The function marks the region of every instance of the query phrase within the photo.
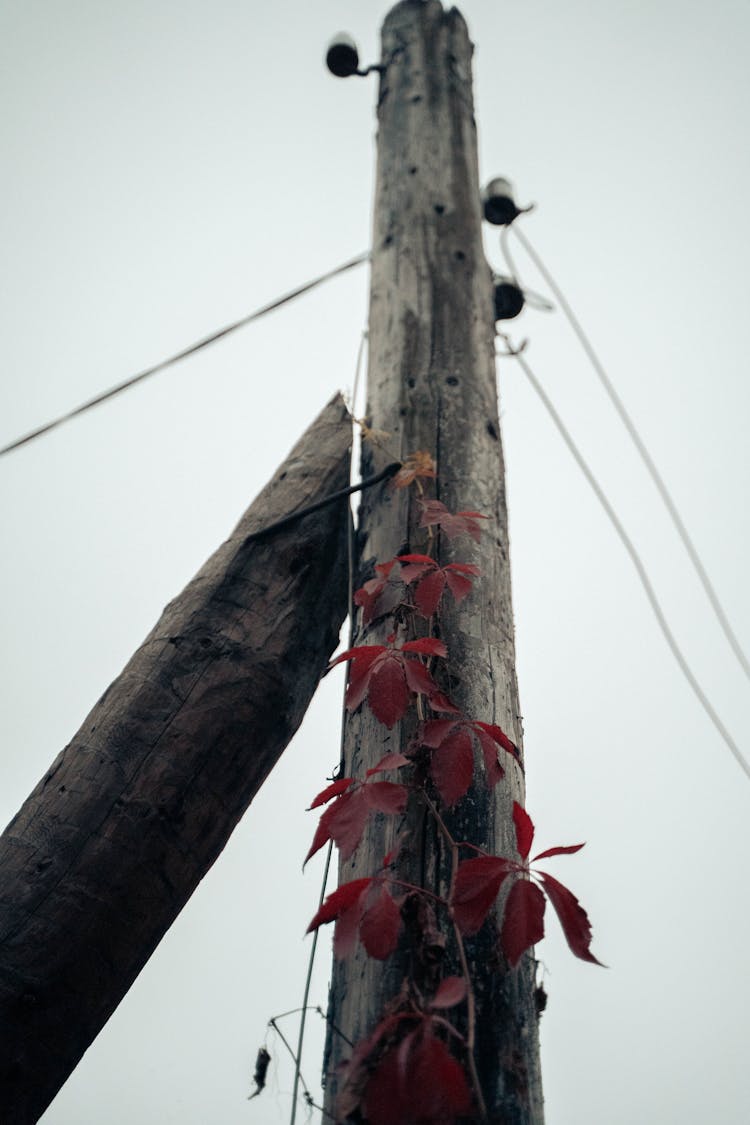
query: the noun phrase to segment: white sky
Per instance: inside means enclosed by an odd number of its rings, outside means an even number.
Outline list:
[[[374,61],[385,3],[283,0],[267,6],[219,0],[0,1],[0,196],[0,444],[361,250],[369,242],[376,81],[335,81],[321,63],[327,39],[342,27],[356,35],[364,62]],[[573,959],[552,920],[540,947],[551,1001],[541,1026],[548,1125],[745,1125],[750,1103],[747,946],[750,786],[697,705],[666,649],[628,559],[522,375],[508,362],[501,370],[501,405],[508,470],[519,679],[525,717],[529,799],[540,846],[588,840],[582,854],[549,864],[585,903],[605,972]],[[744,2],[637,1],[631,4],[464,1],[474,43],[482,180],[505,173],[538,209],[523,227],[560,278],[672,489],[744,645],[750,647],[745,250],[750,236],[747,47],[750,11]],[[0,462],[3,551],[0,813],[5,824],[171,599],[211,553],[331,393],[350,387],[366,309],[367,272],[362,268]],[[317,901],[322,862],[299,873],[316,821],[303,811],[335,763],[342,674],[326,680],[299,734],[211,872],[46,1115],[43,1125],[269,1123],[288,1120],[291,1071],[274,1036],[268,1090],[248,1104],[254,1058],[269,1017],[299,1005],[308,947],[301,937]],[[559,314],[525,312],[512,330],[531,339],[529,356],[638,543],[690,661],[745,753],[750,754],[749,692],[643,470]],[[316,1083],[322,1030],[314,1016],[303,1072]],[[323,949],[313,1000],[325,1006],[328,959]],[[487,254],[499,266],[496,235],[490,234]],[[530,286],[543,288],[518,252]]]

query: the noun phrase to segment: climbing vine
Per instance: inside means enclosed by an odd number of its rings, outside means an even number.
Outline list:
[[[333,922],[335,957],[347,957],[360,942],[368,956],[383,961],[395,953],[410,903],[443,912],[453,937],[460,974],[442,977],[427,996],[408,976],[372,1031],[353,1047],[340,1086],[335,1112],[337,1122],[353,1119],[379,1125],[401,1122],[448,1125],[460,1118],[486,1119],[486,1111],[475,1063],[475,999],[463,940],[481,931],[500,896],[499,951],[513,970],[528,949],[543,937],[546,903],[550,901],[574,955],[600,965],[591,951],[591,927],[586,913],[570,889],[532,863],[581,850],[582,844],[547,848],[530,858],[535,831],[531,818],[518,802],[512,803],[517,855],[497,856],[469,841],[454,839],[443,815],[465,798],[475,778],[475,746],[488,788],[502,782],[507,768],[522,769],[518,748],[498,725],[462,712],[439,685],[451,656],[444,642],[433,634],[406,640],[404,625],[422,620],[431,634],[443,598],[450,597],[457,603],[470,596],[481,569],[467,561],[440,565],[430,552],[436,527],[451,540],[466,536],[479,542],[484,514],[473,511],[450,512],[439,500],[426,498],[421,481],[437,476],[431,456],[421,450],[407,459],[393,478],[392,488],[416,487],[426,545],[424,553],[405,553],[375,564],[375,575],[353,595],[365,629],[377,620],[392,619],[395,627],[383,644],[360,644],[341,653],[329,666],[349,662],[345,704],[350,713],[365,705],[389,731],[415,708],[417,731],[404,752],[389,752],[362,777],[338,776],[313,799],[311,809],[323,808],[306,861],[331,840],[345,861],[355,853],[371,815],[399,816],[405,812],[410,795],[416,794],[444,840],[451,863],[449,886],[444,896],[396,876],[397,845],[370,875],[345,882],[327,897],[311,921],[307,932]],[[460,1005],[465,1006],[464,1034],[449,1016]]]

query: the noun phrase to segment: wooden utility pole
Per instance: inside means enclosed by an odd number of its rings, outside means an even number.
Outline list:
[[[504,473],[495,380],[493,292],[490,270],[483,254],[471,72],[472,48],[463,18],[455,8],[445,12],[439,0],[403,0],[392,9],[383,26],[369,336],[368,425],[387,434],[390,451],[403,459],[418,450],[429,451],[437,461],[436,495],[451,511],[473,509],[489,515],[480,544],[469,551],[439,537],[438,562],[467,561],[480,565],[483,576],[469,598],[441,609],[440,636],[448,648],[449,695],[465,714],[497,724],[520,746],[522,736],[515,668]],[[490,1121],[504,1125],[539,1125],[543,1120],[533,954],[527,953],[512,971],[499,953],[496,932],[488,924],[466,944],[477,1004],[475,1061]],[[325,1067],[326,1109],[334,1114],[341,1063],[352,1053],[344,1037],[356,1044],[371,1032],[406,976],[419,974],[408,938],[386,962],[369,959],[362,948],[333,967]],[[339,865],[340,882],[373,874],[399,837],[403,840],[397,871],[399,878],[446,896],[450,858],[421,802],[413,798],[404,817],[375,818],[353,858]],[[414,489],[361,498],[357,586],[372,577],[374,564],[404,552],[425,550]],[[501,856],[516,856],[511,803],[524,800],[523,774],[510,764],[504,780],[490,791],[480,779],[447,819],[454,838],[472,841]],[[365,705],[347,719],[344,773],[361,778],[388,751],[405,751],[414,728],[405,719],[388,732]],[[457,971],[446,921],[433,950],[446,972]],[[353,643],[384,643],[390,621],[357,632]],[[382,456],[375,445],[364,445],[363,473],[380,468]],[[413,918],[411,926],[424,927],[425,919]]]
[[[160,621],[63,750],[0,838],[0,1120],[3,1125],[31,1125],[36,1122],[118,1004],[210,866],[299,725],[337,639],[347,606],[347,501],[341,499],[270,535],[255,537],[258,530],[349,485],[351,422],[338,395],[313,423],[224,544],[164,612]]]

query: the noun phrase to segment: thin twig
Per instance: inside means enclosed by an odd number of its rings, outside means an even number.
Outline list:
[[[286,1048],[296,1067],[298,1062],[297,1057],[294,1052],[286,1037],[276,1023],[276,1018],[271,1017],[268,1022],[268,1026],[272,1027],[281,1040],[283,1044]],[[301,1073],[297,1068],[297,1072],[305,1094],[309,1095],[310,1091]]]
[[[354,1049],[354,1043],[346,1035],[330,1018],[326,1013],[324,1013],[321,1007],[317,1006],[315,1010],[338,1036],[345,1041],[350,1048]]]

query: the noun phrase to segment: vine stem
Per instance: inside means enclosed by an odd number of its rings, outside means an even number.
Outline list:
[[[460,964],[467,986],[467,1046],[468,1062],[481,1119],[487,1121],[488,1117],[474,1058],[476,1015],[476,1002],[462,935],[454,917],[452,902],[459,860],[458,844],[454,839],[436,806],[427,793],[423,791],[422,795],[436,822],[441,834],[450,848],[451,856],[451,871],[450,886],[447,905],[454,931]]]

